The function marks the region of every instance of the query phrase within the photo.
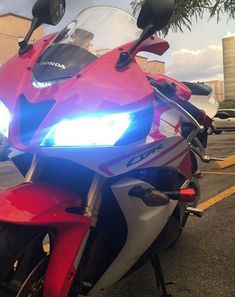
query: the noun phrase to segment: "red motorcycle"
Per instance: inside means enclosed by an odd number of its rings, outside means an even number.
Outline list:
[[[173,0],[145,0],[136,25],[136,20],[126,12],[109,6],[95,6],[84,10],[58,34],[49,35],[33,45],[27,43],[35,29],[42,24],[57,25],[66,10],[64,0],[37,0],[32,10],[33,16],[32,25],[24,40],[20,44],[19,53],[0,68],[0,131],[8,143],[7,154],[25,178],[24,183],[8,189],[0,194],[0,297],[74,297],[80,294],[87,295],[109,287],[134,271],[148,260],[152,262],[157,280],[164,296],[168,296],[158,254],[177,240],[186,222],[189,212],[200,215],[200,211],[192,206],[197,198],[198,190],[193,178],[198,169],[195,153],[208,161],[200,145],[195,140],[211,122],[207,115],[188,102],[192,92],[183,84],[163,75],[144,73],[136,63],[135,56],[141,51],[162,55],[169,47],[166,41],[156,36],[155,32],[166,26],[173,12]],[[183,117],[192,126],[183,130]]]

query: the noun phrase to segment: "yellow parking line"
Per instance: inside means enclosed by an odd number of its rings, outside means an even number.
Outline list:
[[[209,171],[204,171],[201,173],[206,174],[210,174],[225,175],[235,175],[235,172],[223,172]]]
[[[230,188],[218,194],[206,201],[198,205],[197,208],[199,208],[201,210],[205,210],[217,203],[230,196],[235,193],[235,185]]]
[[[213,164],[212,169],[222,169],[235,165],[235,155],[225,158],[223,161],[217,161]]]

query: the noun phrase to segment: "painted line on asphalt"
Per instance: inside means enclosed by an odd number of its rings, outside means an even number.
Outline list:
[[[214,162],[213,166],[212,164],[212,169],[222,169],[227,168],[231,166],[235,165],[235,155],[233,155],[231,156],[226,158],[222,161],[218,161]]]
[[[235,185],[218,194],[204,202],[203,202],[196,207],[201,210],[205,210],[212,206],[216,204],[235,193]]]
[[[235,172],[223,172],[209,171],[203,171],[200,173],[205,174],[210,174],[225,175],[235,175]]]

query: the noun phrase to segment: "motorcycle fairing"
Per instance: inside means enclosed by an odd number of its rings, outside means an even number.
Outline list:
[[[171,166],[179,164],[178,161],[173,163],[175,156],[175,152],[177,152],[177,156],[181,158],[185,155],[188,148],[187,143],[183,137],[179,136],[174,136],[169,138],[163,137],[157,142],[149,142],[151,143],[143,142],[138,144],[125,146],[88,148],[82,148],[78,149],[74,148],[47,148],[43,149],[43,153],[45,156],[63,158],[72,161],[90,169],[104,176],[109,177],[116,176],[132,170],[146,165],[147,163],[150,168],[153,163],[157,167],[167,163]]]
[[[156,82],[160,84],[166,82],[169,84],[173,84],[174,85],[176,89],[176,93],[175,94],[171,99],[173,100],[180,101],[180,100],[187,101],[189,100],[192,94],[192,91],[185,85],[183,83],[176,80],[172,78],[166,76],[162,74],[146,73],[146,76],[150,78],[153,78]]]
[[[46,275],[44,285],[44,291],[43,296],[48,297],[65,297],[67,296],[77,270],[80,258],[80,249],[84,246],[90,226],[90,219],[78,214],[68,212],[69,208],[74,207],[78,209],[81,207],[81,198],[71,192],[61,189],[56,186],[48,185],[40,183],[26,183],[21,185],[11,188],[0,194],[0,221],[8,223],[35,226],[46,226],[55,229],[56,233],[56,243],[51,254],[49,264]]]
[[[112,285],[122,278],[127,272],[137,261],[140,257],[158,236],[174,209],[177,203],[176,201],[172,201],[167,205],[155,207],[150,207],[144,204],[142,200],[136,197],[130,197],[129,193],[131,189],[137,186],[144,188],[144,189],[153,188],[151,184],[137,179],[125,177],[120,180],[111,186],[113,192],[121,209],[127,223],[128,231],[127,239],[123,248],[113,262],[93,288],[90,293],[95,294],[100,290],[110,287]],[[140,233],[142,238],[140,241]]]
[[[54,104],[49,113],[45,116],[31,140],[27,145],[22,142],[20,137],[19,118],[14,117],[10,129],[10,137],[13,145],[19,150],[39,153],[37,147],[48,129],[51,126],[62,119],[94,113],[101,112],[122,111],[126,109],[132,111],[140,110],[144,109],[147,105],[152,103],[153,96],[153,91],[143,72],[141,71],[134,58],[131,64],[123,69],[116,69],[115,65],[121,51],[127,50],[133,43],[129,43],[122,48],[114,50],[103,56],[81,71],[78,76],[76,75],[69,79],[64,80],[45,88],[37,88],[33,86],[32,81],[33,77],[32,70],[39,57],[53,38],[54,34],[34,45],[32,49],[22,56],[16,56],[3,66],[0,71],[0,98],[8,107],[13,115],[17,114],[22,96],[32,105],[53,100]],[[144,49],[161,54],[168,48],[168,43],[161,39],[155,37],[155,40],[147,40],[139,49],[144,50]]]

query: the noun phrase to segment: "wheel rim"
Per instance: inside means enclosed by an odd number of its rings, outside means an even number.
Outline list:
[[[42,292],[44,277],[47,268],[49,257],[50,256],[47,256],[38,263],[38,264],[33,270],[23,284],[20,290],[16,296],[17,297],[40,297],[42,296]]]
[[[13,253],[9,263],[5,262],[4,271],[5,275],[0,282],[0,297],[42,297],[44,280],[49,260],[49,258],[55,242],[55,233],[48,230],[41,230],[34,232],[35,229],[32,229],[32,235],[31,239],[23,241],[23,244],[16,250],[12,249],[12,251],[5,250],[5,255]],[[14,236],[18,233],[14,232],[12,235],[9,227],[9,238],[11,238],[11,246],[14,246],[14,239],[16,243],[20,241],[20,236]],[[22,237],[27,229],[21,228],[22,235],[20,232]],[[2,251],[2,258],[4,255],[4,248]],[[5,239],[5,233],[4,235],[1,239]]]

